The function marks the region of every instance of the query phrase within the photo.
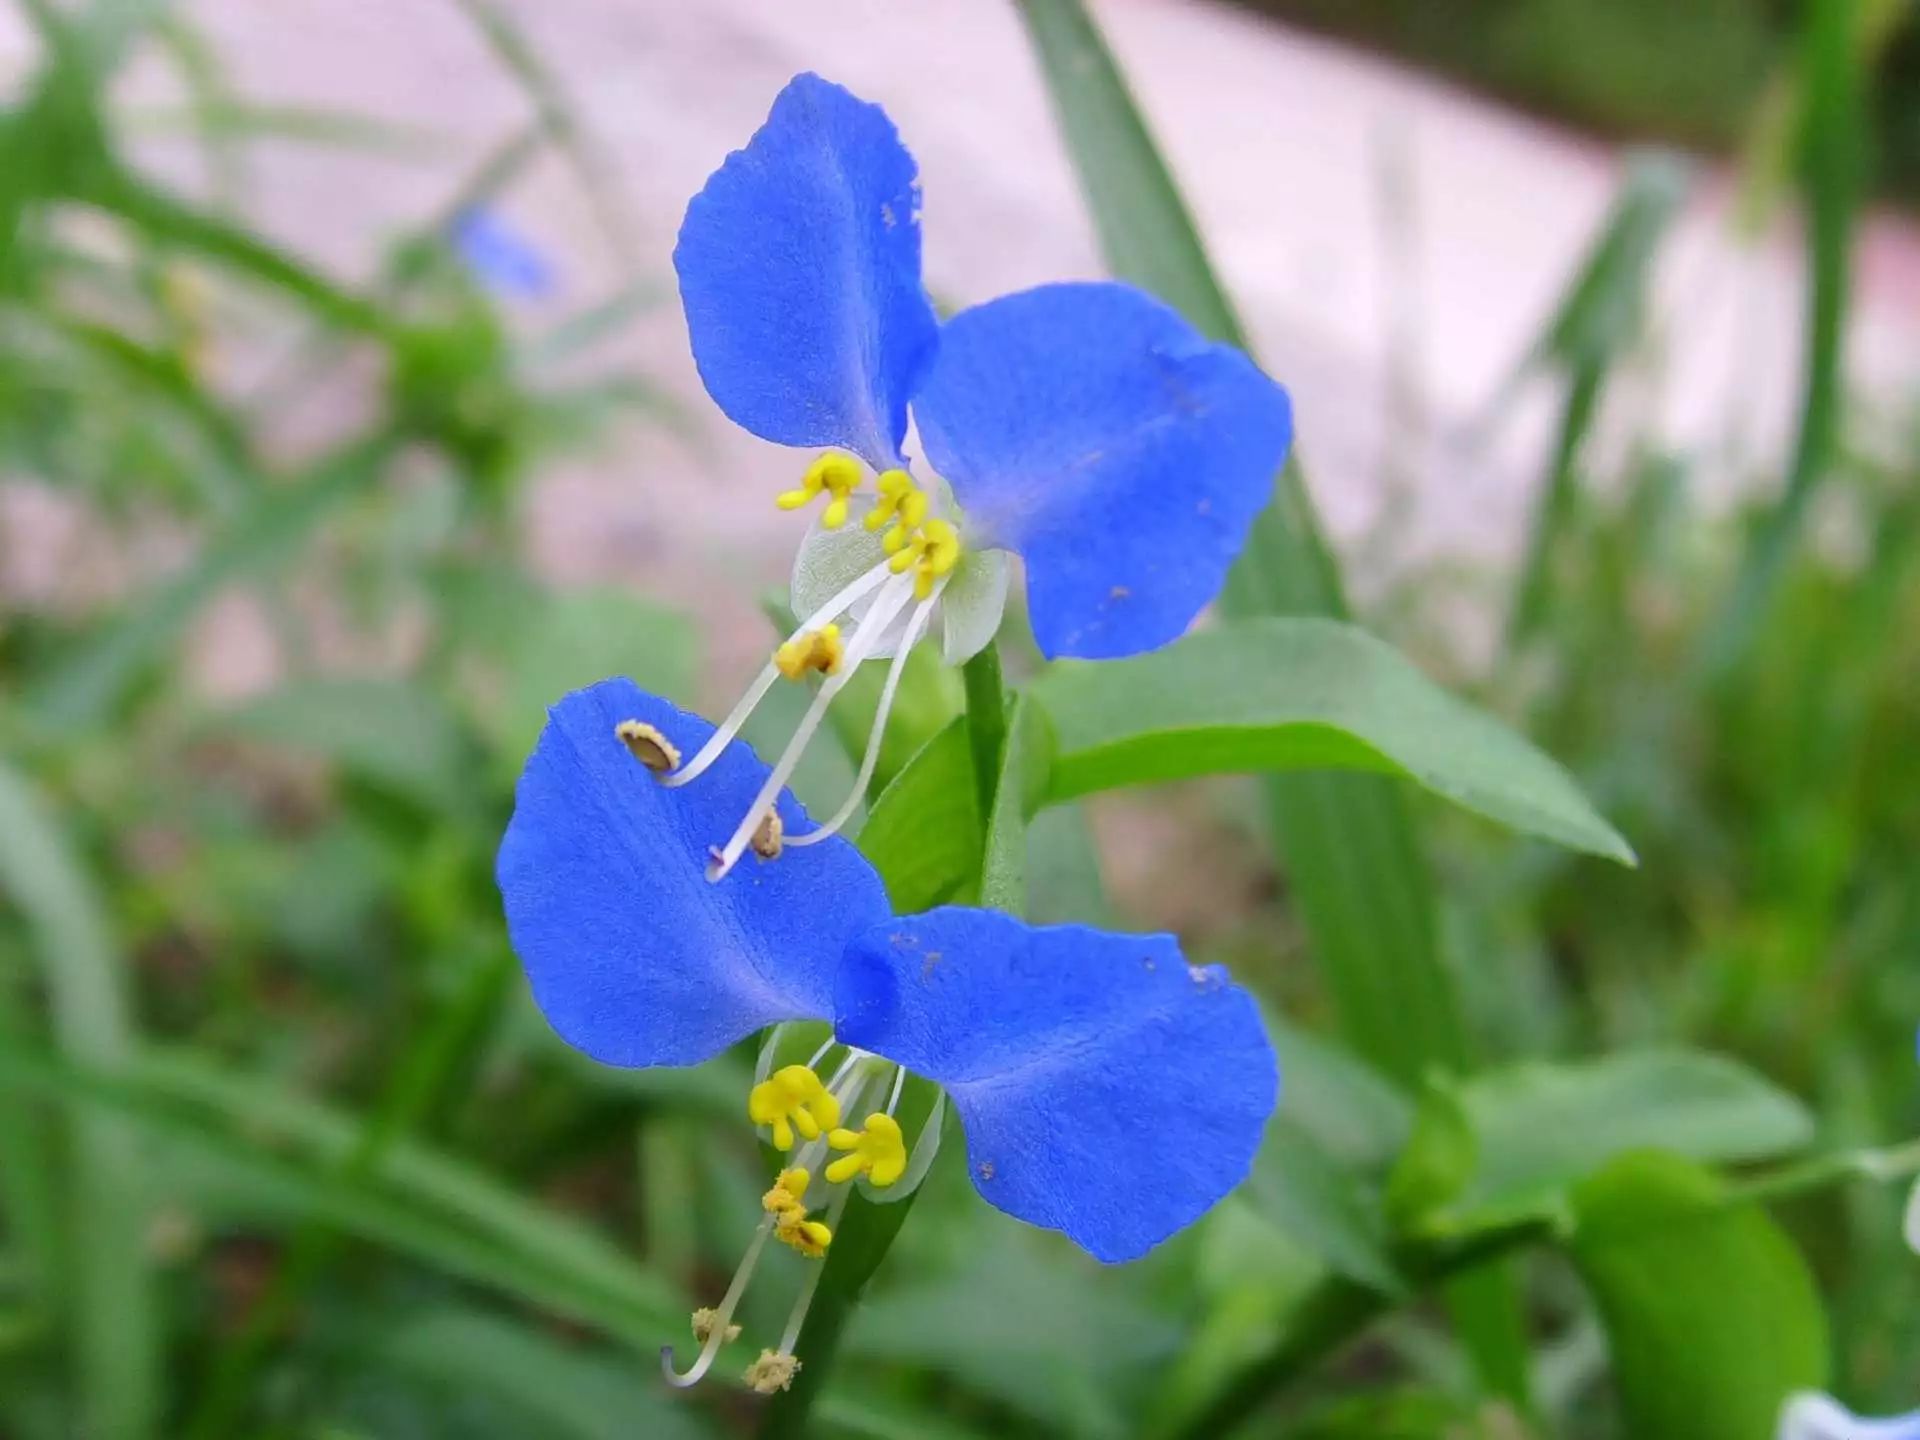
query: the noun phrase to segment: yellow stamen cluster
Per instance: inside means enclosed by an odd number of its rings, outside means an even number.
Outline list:
[[[833,1149],[852,1152],[831,1163],[824,1172],[829,1183],[839,1184],[865,1172],[873,1186],[884,1189],[899,1180],[906,1169],[907,1155],[900,1124],[892,1117],[881,1112],[868,1115],[864,1130],[832,1129],[827,1142]]]
[[[931,596],[936,581],[953,570],[961,557],[962,548],[958,532],[950,522],[937,518],[926,521],[907,541],[905,546],[887,563],[894,574],[906,574],[910,569],[916,573],[915,597],[924,600]]]
[[[929,497],[916,486],[907,471],[892,468],[877,477],[878,500],[864,520],[865,529],[876,532],[891,525],[882,539],[883,549],[890,554],[899,551],[907,542],[912,532],[925,521],[930,507]]]
[[[782,1170],[773,1185],[762,1197],[763,1209],[774,1216],[774,1236],[807,1258],[823,1258],[832,1239],[832,1231],[824,1222],[808,1219],[804,1196],[810,1181],[810,1173],[802,1167]]]
[[[615,728],[616,736],[629,750],[636,760],[656,774],[669,772],[679,767],[681,756],[678,748],[656,727],[636,719],[621,721]]]
[[[840,1125],[840,1104],[812,1069],[802,1064],[787,1065],[751,1089],[748,1108],[750,1118],[756,1126],[771,1126],[773,1145],[782,1152],[792,1149],[796,1128],[804,1139],[814,1140],[824,1131]]]
[[[812,670],[829,676],[837,671],[845,655],[839,625],[830,623],[817,630],[804,631],[779,646],[774,653],[773,662],[781,674],[789,680],[797,681]]]
[[[850,495],[861,485],[863,473],[860,461],[843,451],[828,451],[817,458],[806,471],[799,488],[783,492],[776,497],[776,503],[782,510],[795,510],[808,505],[824,491],[831,497],[822,515],[822,523],[828,530],[839,529],[848,517]]]

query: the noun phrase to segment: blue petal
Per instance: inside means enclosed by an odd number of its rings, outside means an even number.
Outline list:
[[[744,149],[733,153],[689,205],[674,256],[696,363],[710,396],[732,420],[761,438],[795,447],[840,446],[882,469],[898,464],[908,400],[937,342],[937,323],[921,286],[920,206],[915,164],[883,110],[814,75],[802,74],[778,95],[768,120]]]
[[[731,832],[769,772],[749,748],[736,742],[705,774],[682,788],[661,787],[614,734],[627,718],[653,725],[690,757],[715,727],[619,678],[570,694],[555,706],[519,781],[514,810],[496,866],[510,935],[541,1009],[562,1038],[603,1063],[626,1066],[694,1064],[775,1020],[830,1017],[833,974],[849,938],[889,914],[878,875],[851,845],[836,838],[763,864],[748,860],[716,885],[705,880],[708,847]],[[779,810],[788,829],[811,827],[800,804],[783,792]]]
[[[970,1174],[984,1199],[1020,1219],[1062,1232],[1103,1262],[1131,1260],[1200,1216],[1245,1177],[1277,1098],[1278,1069],[1254,1002],[1217,967],[1190,968],[1172,936],[1121,936],[1077,926],[1035,928],[997,912],[949,907],[878,926],[853,941],[836,990],[835,1029],[842,1041],[876,1052],[945,1087],[965,1124]]]
[[[964,311],[943,328],[937,359],[913,405],[928,455],[967,513],[968,529],[1025,556],[1033,633],[1048,657],[1114,658],[1155,648],[1177,637],[1218,593],[1258,511],[1267,503],[1292,434],[1288,395],[1236,349],[1207,342],[1170,308],[1127,285],[1082,283],[1043,286]]]

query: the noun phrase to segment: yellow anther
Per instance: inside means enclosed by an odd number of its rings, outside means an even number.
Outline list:
[[[860,462],[843,451],[828,451],[816,458],[806,471],[799,488],[783,492],[776,497],[776,504],[783,510],[799,509],[810,503],[824,491],[831,497],[822,515],[822,524],[829,530],[838,529],[847,519],[850,496],[864,478]]]
[[[823,1258],[833,1238],[831,1229],[823,1222],[805,1218],[804,1212],[789,1212],[777,1216],[774,1225],[774,1236],[805,1257],[816,1259]]]
[[[679,766],[681,757],[678,748],[656,727],[636,719],[629,719],[619,723],[615,729],[616,736],[642,765],[656,774],[670,772]]]
[[[907,543],[888,563],[893,574],[904,574],[911,570],[916,573],[915,596],[923,601],[931,596],[936,580],[953,571],[961,556],[962,548],[958,532],[952,524],[935,517],[926,521],[913,535]]]
[[[785,678],[796,681],[814,669],[827,676],[836,672],[844,657],[844,646],[838,624],[829,624],[817,630],[804,631],[777,647],[773,657],[774,665]]]
[[[771,1188],[762,1195],[762,1209],[775,1216],[774,1237],[805,1255],[815,1259],[823,1255],[832,1238],[831,1229],[822,1222],[808,1219],[804,1197],[811,1178],[807,1169],[795,1167],[782,1170]]]
[[[807,1140],[815,1139],[825,1130],[838,1126],[840,1119],[839,1103],[813,1071],[805,1065],[794,1064],[782,1068],[750,1091],[748,1111],[753,1124],[771,1126],[773,1143],[778,1150],[785,1151],[792,1149],[795,1129]]]
[[[916,486],[906,471],[895,469],[881,473],[876,482],[880,497],[863,522],[869,531],[878,531],[892,522],[882,540],[883,548],[890,555],[906,545],[913,530],[925,521],[930,503],[927,494]]]
[[[865,1172],[874,1187],[884,1188],[898,1181],[906,1169],[907,1155],[900,1124],[884,1112],[868,1115],[863,1131],[836,1128],[828,1135],[828,1143],[833,1149],[851,1152],[829,1165],[824,1172],[828,1182],[838,1184]]]
[[[810,1181],[810,1174],[805,1168],[787,1168],[780,1172],[774,1185],[762,1197],[762,1208],[769,1213],[780,1215],[796,1211],[805,1213],[804,1196]]]

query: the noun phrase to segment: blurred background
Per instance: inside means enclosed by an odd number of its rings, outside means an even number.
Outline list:
[[[1100,240],[1015,3],[512,0],[0,0],[0,1435],[697,1436],[748,1432],[737,1394],[670,1405],[649,1357],[725,1285],[765,1183],[737,1109],[748,1056],[682,1074],[595,1068],[547,1034],[507,949],[490,867],[518,768],[552,698],[614,672],[715,713],[760,662],[798,529],[769,503],[795,461],[727,425],[694,377],[668,256],[684,205],[794,72],[813,68],[887,107],[922,167],[928,284],[943,309],[1104,268]],[[1092,5],[1267,369],[1294,392],[1303,466],[1363,622],[1566,763],[1642,854],[1637,873],[1563,855],[1422,804],[1444,961],[1479,1058],[1580,1057],[1658,1041],[1725,1051],[1802,1099],[1834,1146],[1920,1134],[1913,1035],[1920,1008],[1920,551],[1920,26],[1905,0],[1250,0],[1110,0]],[[1276,1327],[1321,1263],[1260,1180],[1144,1264],[1111,1273],[985,1209],[943,1164],[851,1333],[819,1433],[916,1436],[1169,1434]],[[1178,930],[1196,959],[1224,959],[1284,1017],[1283,1061],[1370,1095],[1265,837],[1253,786],[1210,782],[1048,814],[1033,913]],[[1487,1410],[1439,1311],[1405,1312],[1254,1433],[1495,1437],[1618,1435],[1599,1323],[1566,1274],[1528,1273],[1534,1413]],[[1899,1245],[1898,1196],[1845,1189],[1788,1208],[1830,1303],[1838,1388],[1864,1410],[1920,1400],[1920,1264]],[[931,676],[904,739],[931,732],[958,699]],[[851,766],[824,748],[798,786],[842,794]],[[749,1296],[748,1328],[778,1327],[790,1278]],[[1397,1430],[1342,1407],[1390,1396]]]

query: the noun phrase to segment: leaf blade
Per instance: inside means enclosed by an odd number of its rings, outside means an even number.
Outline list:
[[[1056,751],[1046,798],[1054,802],[1121,785],[1244,770],[1350,769],[1402,775],[1472,811],[1575,849],[1631,864],[1631,847],[1592,808],[1560,767],[1497,723],[1446,694],[1397,653],[1357,628],[1329,620],[1274,617],[1195,634],[1157,653],[1097,666],[1059,665],[1033,688],[1054,723]]]

